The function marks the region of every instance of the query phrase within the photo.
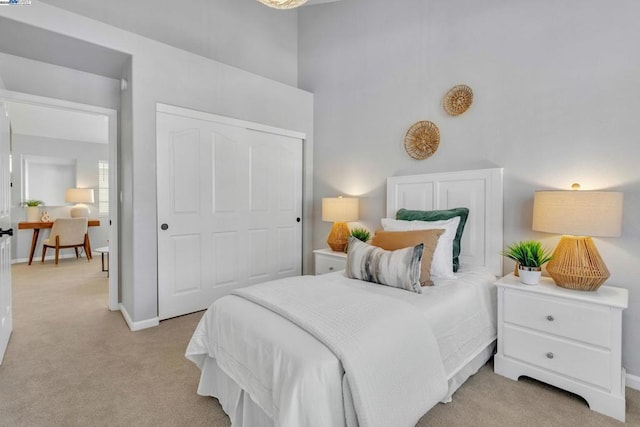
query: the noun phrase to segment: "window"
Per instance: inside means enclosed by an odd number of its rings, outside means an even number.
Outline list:
[[[76,187],[76,179],[77,163],[76,159],[29,155],[21,155],[22,167],[22,201],[32,199],[44,201],[46,206],[66,206],[65,195],[65,189]]]
[[[98,212],[99,216],[109,216],[109,162],[101,159],[98,163]]]

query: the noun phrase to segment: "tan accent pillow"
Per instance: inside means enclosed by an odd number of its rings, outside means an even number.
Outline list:
[[[439,237],[446,231],[442,229],[431,229],[427,230],[399,231],[389,231],[377,230],[371,242],[371,246],[376,246],[389,251],[415,246],[423,242],[424,248],[421,263],[421,267],[420,282],[422,286],[429,286],[433,285],[430,275],[431,265],[434,252],[438,242]]]

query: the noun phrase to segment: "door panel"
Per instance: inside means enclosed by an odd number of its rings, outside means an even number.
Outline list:
[[[237,232],[222,232],[218,233],[213,233],[213,255],[211,262],[214,267],[214,286],[234,285],[238,283],[239,279],[238,274],[238,270],[236,262],[238,258],[238,240],[239,236]]]
[[[270,258],[269,243],[269,231],[266,229],[254,229],[250,231],[249,251],[250,249],[250,274],[249,279],[251,279],[253,283],[268,279],[269,273]]]
[[[12,299],[11,266],[11,236],[5,234],[0,236],[0,364],[2,363],[12,330]],[[0,101],[0,229],[5,230],[12,228],[10,213],[10,202],[11,198],[10,189],[10,168],[9,164],[10,150],[10,141],[9,120],[6,113],[5,104]]]
[[[280,275],[294,272],[296,266],[294,265],[295,257],[294,252],[296,237],[296,232],[295,227],[282,226],[277,229],[277,238],[278,268],[277,273]]]
[[[172,181],[171,194],[173,197],[172,203],[174,211],[178,213],[197,213],[199,209],[199,196],[198,192],[199,184],[199,164],[198,160],[200,155],[199,148],[199,133],[197,129],[190,129],[183,132],[177,132],[170,139],[173,163],[171,175]]]
[[[249,170],[251,187],[249,197],[251,213],[265,213],[269,211],[270,187],[270,175],[272,172],[269,162],[273,160],[268,146],[261,144],[252,144],[249,148]]]
[[[200,250],[201,244],[200,236],[196,234],[192,235],[185,235],[175,236],[172,240],[175,261],[174,295],[190,292],[197,292],[201,290],[201,271],[202,267]]]
[[[158,112],[157,119],[158,223],[168,225],[167,230],[158,230],[159,318],[163,319],[205,309],[216,299],[227,294],[235,288],[277,278],[301,274],[301,223],[297,222],[302,210],[302,140],[255,131],[235,126]]]
[[[240,144],[220,134],[211,133],[210,137],[213,142],[213,168],[211,189],[213,189],[213,203],[212,213],[234,212],[236,208],[236,204],[237,197],[234,189],[240,184],[237,179],[237,166],[239,159]]]

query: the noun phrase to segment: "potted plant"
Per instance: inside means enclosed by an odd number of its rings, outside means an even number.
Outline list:
[[[367,229],[363,228],[354,228],[354,229],[350,231],[350,235],[366,243],[366,242],[370,240],[371,234]],[[345,252],[347,252],[348,248],[349,247],[345,247]]]
[[[551,260],[552,256],[550,251],[542,247],[540,241],[530,240],[528,241],[522,241],[511,244],[502,254],[506,257],[516,261],[521,282],[528,285],[534,285],[538,283],[540,278],[543,264]]]
[[[21,203],[22,206],[26,207],[26,212],[27,222],[40,222],[39,213],[39,206],[44,204],[44,202],[40,200],[29,199]]]

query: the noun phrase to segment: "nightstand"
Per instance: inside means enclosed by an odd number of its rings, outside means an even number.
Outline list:
[[[543,277],[538,285],[533,286],[521,284],[511,273],[495,283],[498,289],[498,347],[494,362],[494,372],[514,380],[524,375],[580,395],[587,401],[591,409],[622,421],[625,421],[625,372],[621,365],[621,346],[622,312],[628,305],[628,293],[626,289],[604,286],[593,292],[578,291],[557,287],[551,278]]]
[[[346,268],[347,254],[343,252],[335,252],[328,248],[324,249],[320,249],[314,250],[315,264],[315,274],[318,275],[325,274],[336,271],[343,270]]]

